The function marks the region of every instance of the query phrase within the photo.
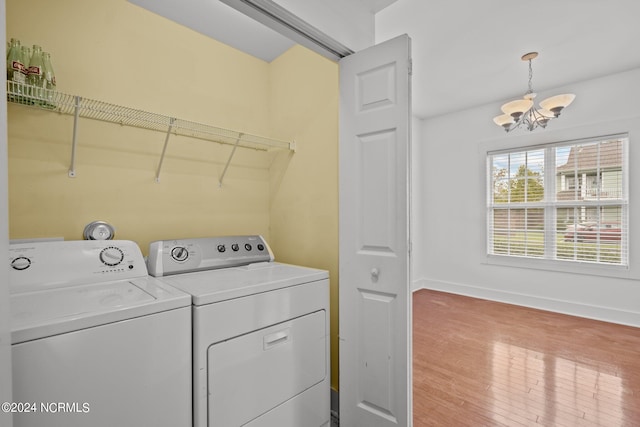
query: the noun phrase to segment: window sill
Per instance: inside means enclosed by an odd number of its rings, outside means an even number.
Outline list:
[[[537,259],[513,256],[491,255],[486,255],[485,262],[482,264],[519,268],[542,270],[569,273],[627,279],[639,279],[640,276],[627,266],[595,264],[596,263],[573,261],[563,261],[543,259]]]

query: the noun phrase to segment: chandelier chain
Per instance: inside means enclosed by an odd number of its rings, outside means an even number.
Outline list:
[[[529,66],[529,73],[528,88],[528,92],[526,93],[530,94],[533,93],[532,84],[532,78],[533,74],[532,67],[532,60],[530,59],[528,60]]]

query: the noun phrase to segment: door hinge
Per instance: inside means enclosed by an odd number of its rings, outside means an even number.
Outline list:
[[[408,63],[408,74],[411,75],[412,75],[412,68],[413,68],[412,66],[413,62],[411,58],[409,58]]]

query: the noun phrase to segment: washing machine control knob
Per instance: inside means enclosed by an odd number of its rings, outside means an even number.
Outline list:
[[[31,263],[31,261],[29,258],[22,256],[16,258],[11,261],[11,267],[16,270],[24,270],[30,267]]]
[[[239,245],[237,243],[233,243],[231,247],[234,252],[237,252],[239,249]]]
[[[179,262],[183,262],[184,261],[189,257],[189,253],[187,249],[186,248],[181,246],[176,246],[178,247],[174,247],[171,251],[171,255],[173,259]]]
[[[223,244],[219,244],[217,247],[218,252],[223,253],[226,251],[226,246]]]
[[[124,254],[122,250],[114,246],[110,246],[103,249],[100,253],[99,258],[105,265],[110,266],[116,266],[120,264],[124,259]]]
[[[244,246],[247,251],[251,251],[252,249],[252,245],[248,243],[247,242]]]

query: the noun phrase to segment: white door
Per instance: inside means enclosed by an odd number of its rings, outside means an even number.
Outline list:
[[[11,341],[9,323],[10,315],[9,310],[8,261],[8,201],[7,134],[6,102],[0,103],[0,402],[12,402]],[[0,10],[3,16],[0,20],[0,45],[5,45],[6,13],[4,0],[0,0]],[[0,426],[12,426],[12,414],[0,410]],[[0,99],[6,99],[6,84],[0,90]]]
[[[410,116],[410,87],[411,81],[410,38],[405,35],[346,57],[340,61],[340,243],[339,326],[340,346],[340,424],[347,427],[411,426],[411,305],[409,256],[410,244],[409,238]]]

